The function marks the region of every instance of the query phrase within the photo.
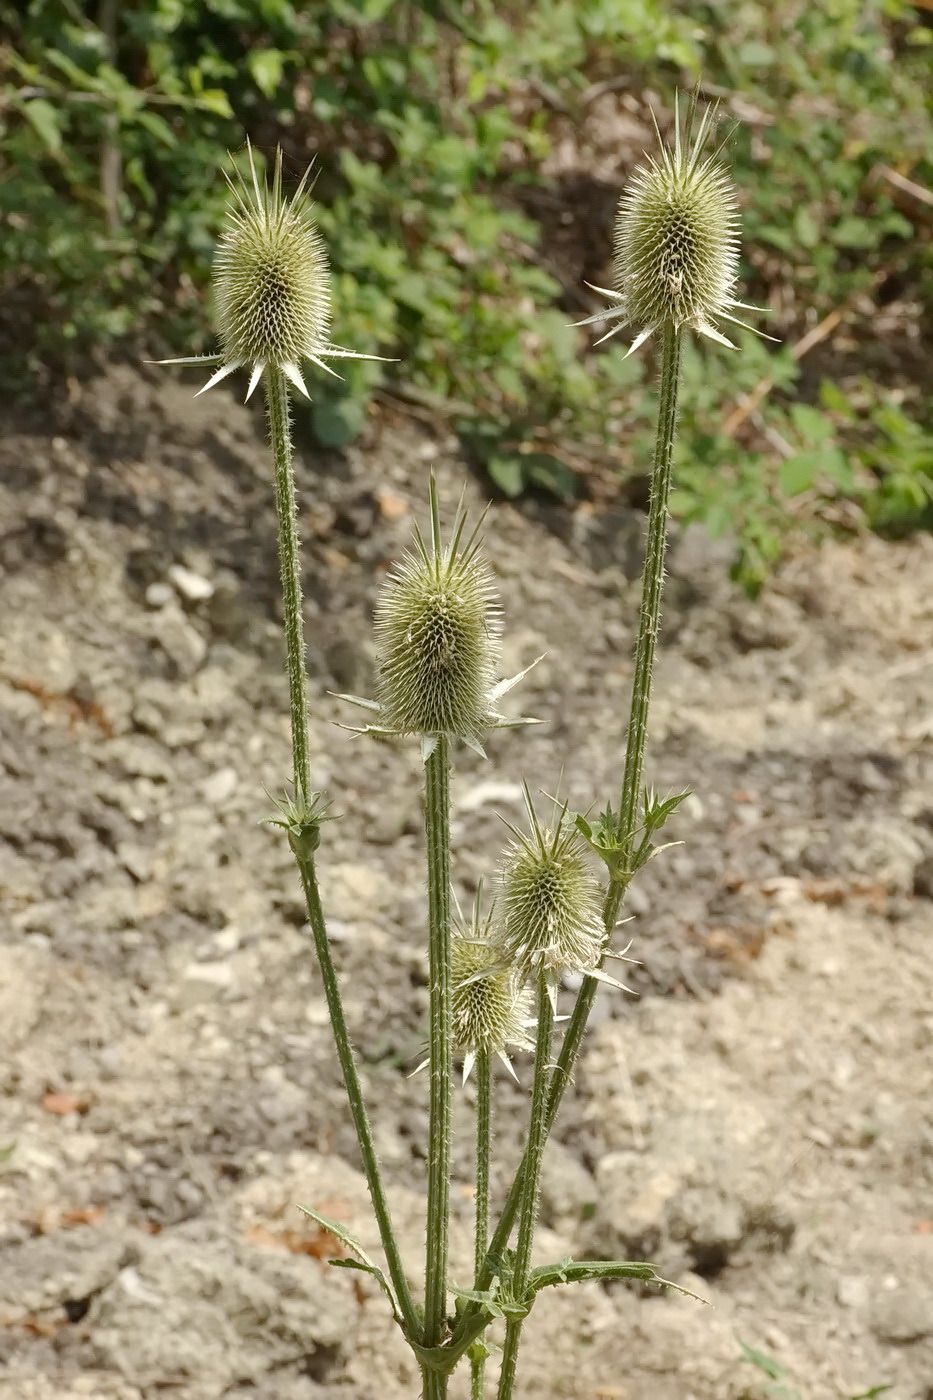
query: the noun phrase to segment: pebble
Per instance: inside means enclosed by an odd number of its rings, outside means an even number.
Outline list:
[[[455,798],[454,807],[461,812],[472,812],[490,804],[514,804],[521,803],[523,796],[522,784],[498,780],[487,780],[477,784]]]
[[[177,606],[167,606],[159,611],[153,619],[152,627],[154,638],[172,662],[180,677],[189,677],[199,669],[207,654],[207,641],[191,624]]]
[[[173,564],[168,570],[168,577],[179,594],[187,601],[192,602],[203,601],[211,598],[214,592],[214,585],[212,581],[190,569],[178,564]]]
[[[897,1284],[894,1288],[880,1290],[874,1298],[871,1315],[871,1329],[880,1340],[897,1344],[911,1343],[933,1334],[933,1290],[921,1290],[905,1284]]]
[[[199,1004],[212,1003],[222,1000],[232,989],[235,983],[234,970],[228,962],[198,962],[190,964],[183,970],[174,1000],[174,1006],[177,1011],[183,1011]]]
[[[867,1305],[870,1295],[869,1281],[866,1277],[858,1275],[842,1275],[838,1281],[836,1292],[839,1303],[846,1308],[863,1309]]]
[[[164,582],[153,582],[146,588],[145,597],[147,606],[154,610],[159,610],[170,604],[174,598],[174,594],[170,585]]]
[[[237,771],[231,766],[226,766],[217,770],[204,779],[200,785],[201,794],[210,805],[220,805],[230,797],[236,789],[239,781]]]

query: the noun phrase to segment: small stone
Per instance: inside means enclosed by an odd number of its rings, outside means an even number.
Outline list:
[[[145,847],[129,842],[120,842],[117,846],[117,854],[125,869],[140,883],[147,881],[151,877],[153,857],[152,851]]]
[[[177,591],[186,601],[193,602],[203,601],[211,598],[214,592],[214,585],[212,581],[193,571],[178,564],[174,564],[168,570],[168,577]]]
[[[176,605],[161,609],[152,622],[153,636],[174,665],[178,675],[185,678],[194,674],[204,661],[207,651],[207,641],[192,625]]]
[[[861,1310],[865,1308],[870,1298],[869,1282],[866,1277],[844,1275],[838,1280],[836,1292],[839,1303],[844,1307]]]
[[[386,490],[378,491],[377,496],[380,512],[384,519],[392,523],[402,520],[409,514],[409,506],[407,501],[396,494]]]
[[[874,1298],[871,1314],[871,1329],[880,1340],[897,1344],[911,1343],[933,1334],[933,1297],[929,1291],[899,1283],[894,1287],[878,1292]]]
[[[574,1224],[590,1216],[595,1209],[597,1190],[595,1179],[572,1152],[560,1142],[552,1141],[548,1145],[542,1165],[541,1186],[542,1217],[544,1224],[557,1229]]]
[[[0,948],[0,1048],[5,1056],[26,1043],[41,1014],[45,989],[51,966],[47,957],[30,948],[12,945]]]
[[[235,981],[233,968],[226,962],[191,963],[183,972],[173,1001],[176,1011],[183,1011],[199,1004],[214,1003],[223,999],[232,989]]]
[[[216,806],[220,805],[230,797],[236,789],[239,780],[237,772],[232,766],[226,766],[217,770],[202,781],[200,787],[202,795],[209,804]]]
[[[913,894],[918,897],[933,900],[933,856],[929,856],[919,862],[915,868],[913,876]]]
[[[162,609],[173,601],[174,594],[170,585],[164,582],[154,582],[147,587],[145,593],[145,599],[147,606],[154,610]]]
[[[328,926],[331,937],[337,937],[333,927],[340,923],[351,923],[374,920],[388,905],[394,894],[393,886],[385,874],[366,865],[347,862],[340,862],[321,869],[321,885],[325,908],[329,911]]]
[[[474,785],[456,799],[454,808],[461,812],[474,812],[488,805],[518,804],[522,802],[523,790],[521,784],[498,780],[485,780]]]

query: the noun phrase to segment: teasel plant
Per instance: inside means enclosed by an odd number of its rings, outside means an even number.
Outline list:
[[[206,390],[240,367],[250,371],[248,397],[261,383],[265,394],[278,532],[292,743],[292,775],[267,820],[284,831],[297,863],[335,1044],[385,1260],[383,1269],[341,1225],[307,1206],[301,1209],[341,1240],[349,1257],[332,1263],[365,1270],[377,1280],[421,1370],[423,1400],[445,1400],[450,1375],[465,1357],[471,1365],[471,1400],[485,1397],[490,1326],[505,1325],[497,1400],[513,1400],[523,1323],[542,1288],[579,1281],[629,1278],[672,1287],[646,1262],[563,1259],[551,1265],[531,1265],[542,1160],[600,985],[626,990],[606,969],[607,958],[626,958],[613,944],[624,897],[633,876],[661,848],[654,839],[687,794],[661,797],[643,785],[652,676],[659,626],[683,336],[694,331],[723,342],[719,322],[736,320],[737,198],[717,152],[707,154],[714,114],[698,116],[695,98],[684,121],[676,110],[674,142],[636,170],[619,205],[611,306],[587,320],[634,328],[633,350],[653,333],[661,342],[660,393],[644,573],[620,797],[595,817],[525,788],[525,820],[509,829],[487,908],[481,882],[471,915],[464,920],[453,893],[450,814],[450,772],[464,748],[483,758],[488,733],[537,722],[502,712],[499,701],[528,673],[500,680],[502,614],[494,579],[483,550],[483,517],[472,523],[461,501],[445,534],[436,482],[430,479],[427,527],[415,527],[411,548],[381,582],[375,610],[376,681],[373,697],[342,696],[365,714],[355,733],[418,744],[423,767],[429,982],[427,1187],[424,1302],[416,1302],[395,1229],[346,1018],[318,884],[317,861],[330,811],[327,798],[312,787],[300,565],[289,390],[307,396],[304,366],[335,374],[330,361],[359,354],[331,343],[330,271],[304,177],[291,198],[283,192],[281,151],[268,178],[247,149],[248,178],[235,180],[212,274],[219,354],[162,362],[215,366]],[[449,1274],[452,1099],[456,1056],[476,1085],[476,1210],[473,1275],[468,1287],[453,1287]],[[530,1071],[528,1124],[523,1159],[489,1232],[494,1060],[511,1065],[517,1053],[524,1084]],[[557,1017],[561,979],[572,972],[583,978],[570,1017]]]

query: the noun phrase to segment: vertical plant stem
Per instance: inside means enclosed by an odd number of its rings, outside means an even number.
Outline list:
[[[623,872],[631,875],[631,859],[638,817],[655,655],[660,625],[661,602],[665,572],[666,542],[677,413],[683,332],[667,321],[663,335],[658,420],[652,477],[639,629],[636,645],[631,703],[619,814],[619,834],[625,842]]]
[[[643,772],[654,661],[659,630],[665,563],[669,499],[671,486],[683,333],[669,323],[663,333],[658,418],[653,465],[641,607],[635,651],[632,693],[618,822],[618,833],[624,842],[619,868],[607,892],[603,913],[607,935],[613,931],[632,872],[631,868]],[[597,979],[586,977],[578,994],[551,1080],[547,1116],[547,1132],[551,1130],[573,1070],[599,986]],[[506,1247],[522,1198],[528,1163],[528,1149],[510,1190],[490,1246],[490,1253],[497,1255]],[[488,1287],[493,1275],[488,1259],[476,1282],[477,1291]]]
[[[339,1062],[341,1067],[369,1190],[392,1283],[406,1329],[415,1338],[420,1330],[418,1315],[409,1287],[400,1254],[383,1185],[374,1141],[343,1008],[336,972],[332,958],[313,860],[298,857],[298,861]]]
[[[479,1277],[485,1262],[488,1240],[490,1189],[489,1171],[491,1132],[491,1064],[488,1049],[477,1052],[476,1161],[475,1252],[475,1276]],[[481,1357],[471,1358],[471,1400],[484,1400],[485,1360]]]
[[[424,1346],[438,1346],[444,1338],[446,1324],[451,1132],[451,1084],[452,1064],[450,838],[449,797],[450,743],[446,735],[440,735],[426,763],[426,830],[429,918],[430,1034],[429,1057],[430,1089]]]
[[[524,1300],[528,1287],[534,1231],[537,1217],[541,1167],[548,1130],[548,1108],[550,1096],[550,1054],[554,1023],[554,1012],[544,971],[539,973],[537,1005],[537,1029],[532,1097],[527,1145],[523,1159],[518,1238],[514,1262],[513,1285],[514,1296],[520,1301]],[[508,1318],[497,1400],[512,1400],[516,1368],[523,1318]]]
[[[310,768],[299,544],[298,540],[288,398],[284,375],[277,369],[266,370],[269,431],[274,463],[275,489],[284,613],[287,675],[289,680],[295,798],[299,813],[310,798]],[[295,850],[336,1047],[365,1172],[389,1272],[405,1329],[413,1338],[419,1335],[421,1325],[403,1266],[382,1181],[372,1131],[364,1100],[329,944],[313,858]]]
[[[310,794],[310,763],[300,555],[296,521],[297,508],[294,478],[289,405],[286,379],[280,368],[267,367],[265,375],[267,414],[273,459],[286,651],[286,664],[289,687],[295,796],[299,801]]]

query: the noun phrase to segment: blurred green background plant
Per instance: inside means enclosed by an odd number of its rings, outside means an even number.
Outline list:
[[[0,327],[8,385],[82,372],[109,354],[194,353],[210,347],[203,301],[226,190],[220,169],[248,134],[262,153],[281,141],[295,179],[315,156],[320,217],[333,262],[339,343],[399,356],[398,365],[348,362],[344,385],[314,384],[313,429],[322,445],[340,447],[359,433],[374,402],[398,407],[456,430],[495,487],[510,497],[531,489],[561,497],[643,490],[654,402],[651,364],[568,324],[598,308],[584,281],[606,283],[613,211],[628,171],[652,142],[650,107],[663,117],[675,88],[695,83],[738,124],[727,149],[743,202],[746,299],[767,307],[775,345],[741,334],[741,353],[695,347],[687,359],[676,513],[736,540],[735,573],[752,591],[803,537],[870,527],[896,534],[933,523],[933,399],[929,387],[933,249],[933,9],[901,0],[792,0],[778,12],[768,0],[700,4],[668,0],[471,0],[97,0],[34,0],[0,6]]]

